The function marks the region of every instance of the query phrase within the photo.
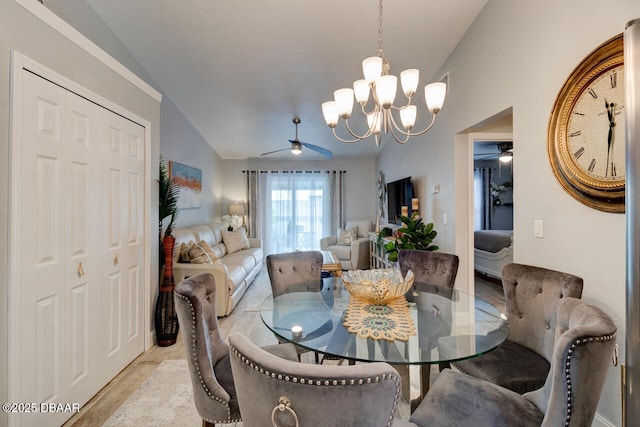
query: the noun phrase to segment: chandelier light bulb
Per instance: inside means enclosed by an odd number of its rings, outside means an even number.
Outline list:
[[[382,140],[381,133],[390,134],[397,143],[404,144],[412,137],[422,135],[429,131],[434,125],[437,113],[443,108],[447,87],[442,81],[424,86],[424,90],[426,106],[431,114],[431,122],[420,130],[415,130],[417,115],[417,106],[412,104],[418,89],[420,73],[418,69],[408,69],[402,72],[399,77],[389,74],[390,65],[383,52],[383,9],[382,0],[378,0],[378,54],[362,60],[362,70],[364,79],[354,81],[352,89],[341,89],[334,92],[335,101],[322,103],[323,115],[335,138],[348,144],[367,139],[374,134],[375,143],[379,146]],[[354,131],[349,120],[353,110],[354,98],[359,105],[362,115],[366,117],[368,127],[367,131],[361,134]],[[350,136],[346,139],[338,135],[335,128],[341,117],[344,121],[344,127]],[[398,78],[405,97],[399,106],[393,105],[398,89]]]
[[[407,69],[400,74],[401,84],[404,93],[409,99],[415,95],[418,85],[419,77],[419,69]]]
[[[406,130],[411,130],[414,126],[417,114],[417,107],[414,105],[410,105],[400,110],[400,115],[402,124]]]
[[[383,63],[383,59],[377,55],[373,57],[369,57],[362,61],[362,65],[364,80],[369,84],[373,83],[374,81],[382,75]]]
[[[356,100],[360,105],[364,105],[368,102],[370,89],[369,84],[363,79],[354,82],[354,93]]]
[[[384,75],[375,80],[375,86],[376,94],[379,104],[385,109],[389,109],[392,105],[394,101],[396,93],[397,87],[397,77],[392,75]]]
[[[353,89],[349,88],[342,88],[344,89],[339,89],[334,92],[334,98],[338,113],[340,117],[344,119],[348,119],[351,115],[353,107],[354,93]]]
[[[436,82],[425,86],[425,99],[429,112],[433,114],[437,114],[442,108],[445,99],[446,93],[446,84],[442,82]]]
[[[374,111],[374,112],[367,115],[367,121],[369,128],[374,135],[376,135],[380,134],[381,130],[381,124],[382,120],[381,113],[380,111]]]
[[[339,120],[339,116],[335,101],[327,101],[322,104],[322,108],[323,114],[325,121],[330,128],[335,128]]]

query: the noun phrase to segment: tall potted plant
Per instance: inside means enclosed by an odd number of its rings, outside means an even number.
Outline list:
[[[393,241],[386,243],[384,247],[385,251],[388,255],[388,260],[394,262],[398,261],[398,254],[401,249],[410,249],[432,251],[438,250],[439,247],[431,244],[437,235],[437,231],[433,229],[435,224],[431,223],[425,224],[417,213],[413,213],[411,217],[399,216],[404,226],[397,230],[398,237]]]
[[[170,178],[164,160],[161,155],[159,169],[159,213],[160,263],[162,276],[158,298],[156,304],[154,320],[157,342],[158,346],[169,346],[175,344],[179,328],[177,314],[175,310],[174,296],[175,282],[173,274],[173,256],[175,241],[172,232],[178,212],[179,188],[176,181]],[[166,218],[170,218],[167,226],[163,234],[163,223]]]

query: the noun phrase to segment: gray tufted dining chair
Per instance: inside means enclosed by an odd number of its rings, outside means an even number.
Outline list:
[[[454,425],[460,427],[562,426],[575,427],[589,426],[593,421],[602,389],[615,348],[616,326],[610,317],[601,310],[578,299],[568,297],[557,300],[550,312],[552,323],[550,334],[552,338],[551,367],[542,388],[522,395],[487,381],[449,369],[442,371],[420,404],[409,419],[420,427],[448,427]]]
[[[510,328],[509,338],[496,349],[479,357],[450,363],[457,369],[467,374],[481,378],[522,394],[542,387],[547,377],[553,352],[555,335],[553,322],[554,308],[557,301],[567,297],[580,298],[582,294],[583,279],[574,275],[539,267],[514,263],[509,263],[502,270],[502,281],[505,298],[506,315]],[[444,341],[439,343],[442,350]]]
[[[183,280],[176,287],[174,292],[176,308],[192,382],[196,409],[203,420],[203,426],[212,426],[216,423],[230,423],[240,421],[241,418],[230,364],[228,347],[221,337],[216,314],[215,279],[211,273],[202,273]],[[265,347],[265,350],[291,360],[297,360],[296,350],[292,344]]]
[[[288,361],[268,353],[258,347],[242,334],[236,333],[229,336],[230,357],[244,427],[263,427],[271,424],[280,427],[298,426],[349,427],[416,426],[410,422],[393,419],[400,402],[401,378],[397,371],[389,364],[380,362],[345,366],[304,364]]]
[[[322,275],[322,265],[323,259],[321,251],[298,251],[294,252],[272,254],[268,255],[266,261],[267,270],[270,280],[273,297],[292,292],[320,292],[323,286]],[[305,347],[295,346],[299,355],[308,351]],[[318,363],[320,359],[318,352],[314,352],[315,362]]]

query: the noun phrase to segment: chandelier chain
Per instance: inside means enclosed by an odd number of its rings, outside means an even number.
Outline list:
[[[384,57],[383,50],[383,7],[382,0],[379,0],[379,29],[378,33],[379,33],[378,43],[379,47],[378,56],[383,57]]]

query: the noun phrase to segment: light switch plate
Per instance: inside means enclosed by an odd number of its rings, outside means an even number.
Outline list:
[[[543,225],[543,220],[534,220],[534,237],[541,238],[545,237],[544,236]]]

